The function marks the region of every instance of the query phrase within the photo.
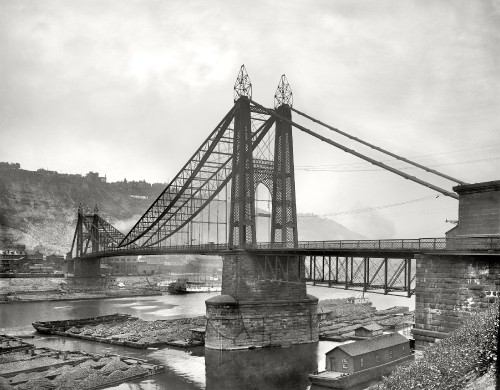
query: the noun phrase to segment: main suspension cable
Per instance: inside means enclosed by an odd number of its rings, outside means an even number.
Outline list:
[[[455,182],[461,185],[468,184],[460,180],[447,175],[433,169],[407,159],[401,156],[399,156],[391,152],[369,143],[351,135],[331,126],[308,115],[292,107],[291,106],[291,110],[304,117],[329,129],[348,138],[358,142],[371,148],[378,151],[417,167],[426,171]]]
[[[273,115],[277,118],[288,123],[302,131],[320,140],[346,152],[356,156],[377,166],[394,173],[406,179],[410,180],[443,194],[444,195],[455,199],[459,199],[458,195],[429,183],[400,171],[387,165],[344,146],[323,136],[318,134],[307,128],[277,113],[276,111],[269,109],[250,99],[253,104],[266,111],[271,115]]]

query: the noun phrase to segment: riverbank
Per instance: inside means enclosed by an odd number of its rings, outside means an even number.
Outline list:
[[[0,303],[21,302],[62,301],[119,298],[162,295],[161,293],[147,277],[123,277],[111,278],[107,277],[93,278],[82,278],[66,277],[64,278],[28,278],[0,279]]]

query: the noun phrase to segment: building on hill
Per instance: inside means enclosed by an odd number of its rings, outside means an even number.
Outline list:
[[[20,247],[23,247],[22,249],[14,248],[4,249],[0,249],[0,273],[15,273],[19,272],[25,265],[28,262],[27,257],[25,250],[24,250],[24,245],[20,245]]]
[[[28,260],[32,263],[34,264],[38,264],[43,262],[44,258],[43,254],[41,252],[33,250],[27,250],[26,252]]]
[[[0,162],[0,169],[20,169],[21,167],[19,163],[12,163],[4,162]]]
[[[409,340],[398,333],[383,335],[364,340],[338,346],[326,353],[326,369],[329,371],[340,372],[350,374],[392,362],[407,356],[411,355],[410,344]]]

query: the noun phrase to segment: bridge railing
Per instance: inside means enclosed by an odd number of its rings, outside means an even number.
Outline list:
[[[449,237],[410,239],[359,240],[343,240],[321,241],[300,241],[297,247],[293,247],[286,243],[259,243],[256,249],[266,250],[295,248],[296,249],[355,250],[408,251],[422,252],[431,251],[454,251],[458,250],[462,251],[466,250],[475,251],[500,251],[500,236],[468,236],[464,237]]]
[[[445,237],[435,238],[405,239],[363,240],[341,240],[319,241],[300,241],[296,247],[290,243],[260,243],[248,246],[243,249],[254,250],[278,250],[289,251],[298,250],[309,251],[320,250],[373,251],[422,253],[429,252],[451,252],[455,251],[490,252],[496,253],[500,252],[500,236],[491,235],[489,236]],[[216,254],[233,248],[225,244],[207,243],[209,244],[154,247],[115,248],[88,254],[84,257],[114,256],[171,253],[185,253]]]

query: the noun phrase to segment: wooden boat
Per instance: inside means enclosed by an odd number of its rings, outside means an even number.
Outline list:
[[[47,334],[51,334],[56,331],[63,332],[73,327],[82,327],[88,325],[96,325],[104,323],[120,322],[129,320],[136,319],[129,314],[122,314],[116,313],[116,314],[72,320],[60,320],[43,322],[39,321],[32,323],[32,325],[38,332]]]

